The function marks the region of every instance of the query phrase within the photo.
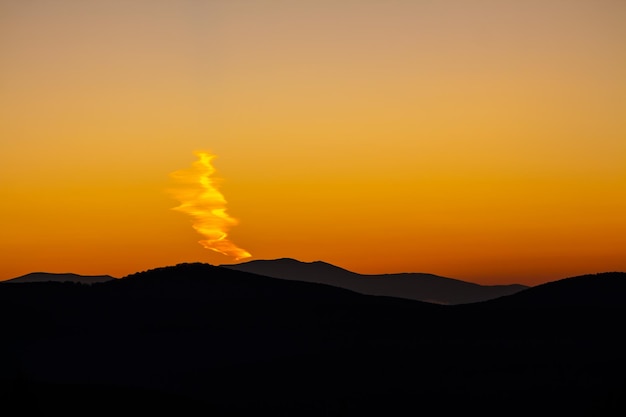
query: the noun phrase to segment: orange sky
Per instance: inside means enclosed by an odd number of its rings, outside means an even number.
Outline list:
[[[619,0],[336,1],[314,0],[286,1],[48,0],[0,0],[0,281],[34,271],[122,275],[181,262],[235,263],[234,258],[203,248],[189,216],[171,209],[179,204],[169,193],[172,172],[191,167],[197,150],[208,150],[218,156],[213,161],[228,213],[239,222],[229,229],[229,239],[257,259],[291,257],[306,261],[323,260],[360,273],[427,272],[486,284],[519,282],[530,285],[579,274],[626,269],[626,2]]]

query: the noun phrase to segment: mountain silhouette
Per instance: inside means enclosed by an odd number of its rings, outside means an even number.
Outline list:
[[[529,287],[517,284],[507,285],[481,285],[460,280],[424,273],[410,273],[367,275],[360,274],[320,261],[309,263],[287,258],[273,260],[255,260],[237,264],[223,264],[222,267],[278,278],[326,284],[348,289],[364,294],[388,296],[422,301],[440,304],[458,304],[478,302],[516,293]]]
[[[626,307],[626,272],[606,272],[572,277],[549,282],[529,288],[514,294],[487,301],[485,305],[504,307],[545,307],[550,308],[573,307],[583,307],[622,308]]]
[[[534,308],[522,303],[513,308],[499,299],[471,304],[441,305],[391,297],[367,295],[329,285],[273,278],[198,262],[158,268],[99,283],[47,282],[0,285],[0,314],[3,318],[0,352],[0,402],[8,415],[57,414],[102,416],[121,411],[136,413],[177,412],[184,415],[263,416],[287,415],[308,416],[463,414],[522,416],[531,415],[623,415],[626,410],[626,345],[621,333],[625,309],[618,302],[611,309],[592,303],[582,307],[558,304],[571,291],[560,283],[550,295],[554,308]],[[602,280],[586,279],[585,292],[593,293],[595,284],[602,286]],[[616,299],[626,297],[622,291]]]
[[[77,283],[90,284],[98,282],[103,282],[115,279],[114,277],[107,275],[82,275],[71,273],[56,273],[34,272],[22,276],[2,281],[0,283],[19,283],[42,282],[73,282]]]

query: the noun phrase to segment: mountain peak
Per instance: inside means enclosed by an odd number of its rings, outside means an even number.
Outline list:
[[[254,260],[238,264],[220,265],[223,267],[276,278],[325,284],[352,290],[363,294],[395,297],[423,301],[440,304],[456,304],[480,301],[514,293],[527,287],[519,285],[485,286],[431,274],[409,273],[374,275],[365,275],[353,272],[323,261],[304,262],[290,258],[280,258],[273,260]]]

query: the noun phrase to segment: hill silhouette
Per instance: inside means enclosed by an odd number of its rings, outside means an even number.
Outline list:
[[[2,281],[0,283],[19,283],[42,282],[73,282],[77,283],[90,284],[98,282],[103,282],[115,279],[114,277],[107,275],[82,275],[71,273],[58,273],[34,272],[22,276]]]
[[[410,299],[441,304],[459,304],[477,302],[515,293],[529,287],[520,284],[486,286],[446,277],[423,273],[410,273],[367,275],[359,274],[321,261],[309,262],[302,262],[288,257],[274,260],[255,260],[237,264],[220,265],[223,267],[278,278],[326,284],[348,289],[367,295],[379,295]]]
[[[596,307],[609,308],[614,307],[621,308],[626,307],[626,272],[606,272],[604,273],[591,274],[567,278],[542,284],[514,294],[487,301],[485,305],[490,305],[502,307],[544,307],[551,308],[574,307]]]
[[[320,416],[432,414],[529,415],[624,415],[626,387],[625,343],[622,339],[623,307],[559,306],[560,291],[554,290],[554,309],[501,306],[494,302],[446,306],[390,297],[370,296],[326,285],[279,279],[198,263],[159,268],[92,285],[52,282],[0,285],[0,313],[3,319],[3,342],[0,346],[0,402],[10,415],[28,414],[103,415],[121,411],[141,413],[176,412],[191,415],[249,416],[274,415]],[[592,286],[600,281],[588,280],[586,285]]]

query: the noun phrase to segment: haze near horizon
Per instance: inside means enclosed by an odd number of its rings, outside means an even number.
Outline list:
[[[229,230],[229,238],[259,259],[293,258],[305,261],[321,260],[360,273],[426,272],[484,284],[517,283],[531,285],[579,274],[626,270],[626,64],[626,3],[612,0],[478,1],[269,1],[231,2],[163,1],[0,1],[0,138],[0,227],[2,231],[0,281],[34,271],[121,275],[182,262],[233,263],[232,257],[202,248],[188,218],[170,210],[177,204],[167,192],[169,173],[191,165],[196,150],[212,149],[220,188],[239,224]]]

